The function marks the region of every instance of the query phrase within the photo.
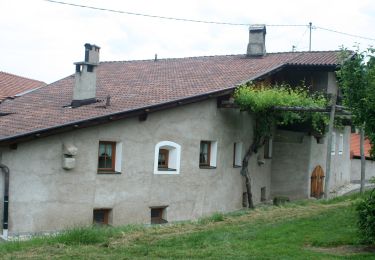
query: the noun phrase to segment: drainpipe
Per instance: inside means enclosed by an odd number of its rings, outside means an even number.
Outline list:
[[[8,238],[8,215],[9,207],[8,209],[9,197],[9,172],[10,172],[9,168],[5,165],[0,163],[0,167],[1,171],[4,173],[4,203],[3,222],[3,234],[0,236],[5,240],[9,239]]]

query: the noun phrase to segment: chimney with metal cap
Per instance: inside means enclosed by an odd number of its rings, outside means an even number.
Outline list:
[[[250,56],[264,56],[266,53],[265,40],[266,30],[266,26],[265,24],[261,24],[259,25],[250,25],[249,30],[249,41],[247,49],[247,55]]]
[[[100,47],[87,43],[84,45],[85,49],[85,58],[83,62],[78,62],[74,63],[76,66],[75,80],[75,84],[73,92],[73,99],[71,105],[72,107],[76,107],[96,102],[96,71],[99,64],[99,53]]]

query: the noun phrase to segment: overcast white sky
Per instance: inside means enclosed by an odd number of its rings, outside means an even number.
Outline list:
[[[0,0],[0,71],[3,71],[44,81],[50,83],[75,72],[73,62],[82,61],[84,57],[84,43],[92,43],[101,47],[100,59],[103,61],[116,60],[154,59],[155,52],[159,58],[170,58],[208,55],[239,54],[245,53],[248,40],[248,26],[233,26],[192,23],[164,20],[99,11],[51,3],[41,0]],[[203,20],[252,24],[307,24],[311,21],[313,25],[353,34],[375,38],[375,0],[264,0],[260,1],[246,0],[179,0],[122,0],[60,0],[72,3],[147,14]],[[291,51],[294,44],[297,51],[308,51],[308,31],[307,27],[267,27],[266,46],[268,52]],[[324,31],[320,29],[314,29],[312,33],[312,50],[333,50],[342,45],[351,48],[357,42],[363,48],[374,45],[375,41],[361,39]]]

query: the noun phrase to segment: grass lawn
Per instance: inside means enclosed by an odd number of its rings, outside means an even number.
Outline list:
[[[352,259],[375,259],[375,253],[374,248],[367,248],[360,244],[356,226],[356,214],[353,204],[357,196],[351,196],[328,201],[300,201],[279,207],[273,206],[261,206],[254,210],[243,210],[224,215],[215,214],[210,217],[201,219],[197,222],[189,222],[167,225],[149,227],[139,226],[127,226],[115,228],[85,228],[72,230],[62,235],[46,238],[35,238],[29,241],[4,243],[0,244],[0,259],[17,259],[21,258],[36,259],[49,259],[53,258],[70,259],[136,259],[175,258],[244,259],[337,259],[343,258]]]

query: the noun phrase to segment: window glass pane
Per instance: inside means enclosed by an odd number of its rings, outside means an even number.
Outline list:
[[[158,167],[161,168],[168,168],[168,157],[169,151],[166,149],[161,149],[159,150],[158,163]]]
[[[97,223],[104,223],[105,213],[104,211],[100,210],[95,210],[94,213],[94,222]]]
[[[105,153],[105,144],[100,143],[99,146],[99,156],[103,156]]]
[[[110,144],[106,144],[106,153],[108,157],[111,157],[112,155],[112,145]]]
[[[200,164],[208,164],[208,159],[209,153],[208,155],[209,147],[209,143],[207,142],[201,142],[200,149]]]
[[[166,165],[166,161],[165,154],[161,153],[159,153],[158,165],[160,166],[164,166]]]
[[[99,159],[98,169],[99,168],[106,168],[105,165],[105,157],[100,156]]]
[[[105,163],[105,168],[112,169],[112,158],[111,157],[107,157]]]
[[[161,217],[162,209],[156,208],[158,209],[151,209],[151,216],[152,218],[156,218]]]

